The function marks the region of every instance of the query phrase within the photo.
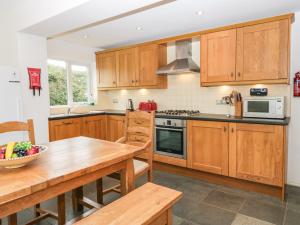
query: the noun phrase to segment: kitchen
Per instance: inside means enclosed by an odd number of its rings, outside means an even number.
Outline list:
[[[300,33],[298,3],[278,4],[267,12],[256,12],[254,8],[244,13],[249,16],[217,15],[226,21],[215,24],[207,8],[192,1],[163,1],[139,8],[130,15],[119,14],[120,18],[109,18],[107,26],[102,20],[86,23],[77,20],[77,29],[68,27],[50,27],[58,21],[62,21],[88,9],[96,8],[97,3],[91,1],[69,11],[69,15],[62,13],[58,16],[21,29],[22,33],[12,34],[14,27],[7,30],[14,50],[5,57],[1,55],[1,64],[10,66],[4,74],[13,74],[17,67],[17,78],[10,78],[20,87],[23,104],[20,110],[19,120],[34,119],[36,142],[40,144],[83,136],[114,142],[124,135],[125,123],[125,109],[148,107],[156,111],[153,136],[153,179],[155,183],[183,192],[183,198],[173,208],[173,224],[299,224],[299,189],[300,183],[298,163],[299,157],[297,134],[298,126],[298,98],[294,96],[294,77],[299,68],[298,56],[300,49],[298,41]],[[157,37],[152,33],[147,16],[154,15],[160,18],[168,7],[171,16],[179,12],[190,13],[181,25],[191,24],[190,28],[175,30],[176,25],[169,23],[157,27]],[[38,91],[29,90],[27,67],[40,67],[42,75],[40,97]],[[176,61],[181,61],[185,68],[171,71]],[[87,93],[81,98],[74,94],[79,86]],[[113,29],[129,29],[128,33],[121,37]],[[1,123],[13,116],[1,111]],[[273,112],[266,110],[265,102],[276,108]],[[61,80],[63,85],[54,82],[62,74],[66,77]],[[108,31],[111,40],[100,37]],[[5,144],[11,136],[1,139],[1,144]],[[169,30],[159,33],[159,29],[169,26]],[[192,21],[207,22],[207,27]],[[5,95],[1,95],[1,103],[6,101]],[[89,185],[90,192],[94,192],[94,185]],[[260,209],[261,213],[255,212],[254,208]],[[89,105],[83,105],[81,101],[86,101]],[[242,8],[241,3],[234,6]],[[104,178],[104,186],[108,184]],[[123,24],[130,24],[128,28]]]

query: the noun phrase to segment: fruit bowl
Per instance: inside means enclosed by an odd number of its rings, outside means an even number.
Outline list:
[[[32,161],[38,159],[46,150],[47,152],[48,147],[43,145],[34,145],[34,146],[39,148],[39,152],[35,154],[23,156],[23,157],[12,158],[4,159],[0,159],[0,167],[3,167],[8,169],[19,168],[24,166]]]

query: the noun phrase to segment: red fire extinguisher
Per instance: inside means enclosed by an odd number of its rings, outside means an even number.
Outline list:
[[[294,81],[294,97],[300,97],[300,72],[298,72],[295,74]]]

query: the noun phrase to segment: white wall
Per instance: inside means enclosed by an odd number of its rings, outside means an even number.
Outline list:
[[[47,51],[46,38],[36,36],[22,33],[19,33],[17,37],[18,39],[18,67],[21,78],[22,89],[23,111],[24,115],[22,116],[26,119],[33,119],[34,121],[36,143],[44,143],[48,142],[48,128],[49,106],[49,100],[48,77],[46,60],[47,58]],[[29,82],[27,69],[28,67],[41,68],[41,82],[42,86],[41,95],[39,96],[37,90],[35,96],[33,96],[33,91],[29,89]]]
[[[289,127],[288,163],[288,178],[287,180],[289,184],[293,184],[299,186],[300,186],[300,140],[299,136],[300,132],[300,98],[291,97],[291,119]],[[300,12],[295,13],[295,21],[292,26],[291,47],[291,85],[293,82],[293,78],[295,73],[300,70]],[[291,95],[293,95],[292,90],[294,88],[291,88]]]

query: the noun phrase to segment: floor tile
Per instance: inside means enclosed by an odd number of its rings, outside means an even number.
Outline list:
[[[204,200],[204,202],[210,204],[227,210],[238,211],[241,207],[245,200],[245,198],[231,194],[219,191],[212,191]]]
[[[286,215],[286,217],[284,225],[299,225],[300,223],[300,213],[292,210],[287,210]]]
[[[246,216],[241,214],[237,214],[237,215],[234,220],[232,224],[233,225],[273,225],[275,224],[271,223],[264,221],[251,217]]]
[[[192,201],[188,202],[189,201],[181,201],[180,203],[175,205],[174,210],[173,210],[175,215],[185,219],[186,220],[201,225],[230,225],[234,219],[235,215],[235,213],[224,210],[202,203],[198,203],[198,204]]]
[[[277,206],[273,204],[269,204],[262,201],[255,200],[251,199],[247,199],[242,208],[240,211],[240,213],[245,215],[259,219],[265,221],[276,224],[280,224],[281,225],[283,222],[284,215],[285,211],[285,207]]]
[[[298,212],[300,213],[300,194],[294,192],[290,192],[286,195],[287,201],[287,208]]]

